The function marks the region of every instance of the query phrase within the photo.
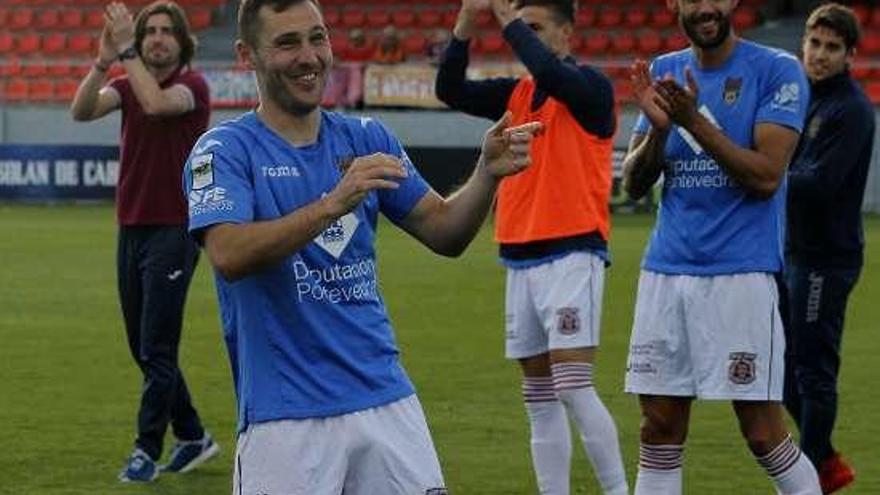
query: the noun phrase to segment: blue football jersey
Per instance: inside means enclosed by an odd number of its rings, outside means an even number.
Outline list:
[[[221,124],[203,135],[195,145],[184,170],[185,191],[189,202],[190,228],[197,236],[204,228],[221,223],[245,223],[277,219],[311,203],[333,190],[342,176],[343,167],[356,157],[379,152],[401,157],[409,173],[396,190],[372,191],[354,211],[340,218],[305,247],[277,265],[232,283],[215,274],[222,323],[233,369],[239,406],[239,429],[251,423],[273,420],[333,416],[377,406],[411,395],[415,390],[398,361],[398,351],[386,309],[378,288],[374,243],[379,211],[394,222],[400,222],[430,188],[415,169],[397,140],[382,124],[367,118],[353,118],[330,112],[322,112],[318,140],[311,145],[295,148],[251,113]]]
[[[750,272],[776,272],[781,270],[784,233],[786,183],[782,184],[771,198],[764,200],[748,195],[700,145],[685,129],[674,126],[666,143],[662,198],[655,227],[643,263],[643,269],[671,274],[710,275]],[[685,68],[689,66],[698,86],[698,110],[736,144],[745,148],[753,148],[755,125],[770,122],[801,132],[809,98],[807,80],[798,60],[788,53],[740,39],[731,56],[720,68],[700,69],[692,49],[688,49],[660,56],[651,65],[652,78],[660,78],[670,74],[685,87]],[[641,114],[633,132],[646,133],[651,123]]]

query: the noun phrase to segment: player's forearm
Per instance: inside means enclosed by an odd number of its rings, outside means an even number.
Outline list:
[[[464,8],[459,11],[456,22],[453,29],[453,36],[462,41],[471,39],[477,33],[477,25],[476,20],[478,13]]]
[[[99,92],[106,78],[106,73],[93,66],[81,82],[71,103],[70,110],[72,118],[76,121],[87,121],[95,118],[95,110],[97,106]]]
[[[148,71],[139,57],[131,59],[124,60],[124,66],[134,94],[145,114],[150,115],[161,115],[169,113],[173,107],[172,103],[167,101],[159,84],[153,75]]]
[[[750,194],[759,198],[770,198],[782,182],[786,163],[776,163],[768,156],[755,150],[741,147],[734,143],[719,129],[700,114],[688,130],[709,155],[713,157],[729,176]]]
[[[427,238],[422,240],[430,249],[439,254],[452,257],[461,255],[479,231],[492,205],[499,182],[498,178],[492,176],[486,171],[481,157],[473,173],[465,185],[453,194],[444,200],[437,213],[431,220],[432,227],[427,233]]]
[[[644,196],[653,186],[659,178],[663,170],[665,162],[665,147],[668,135],[667,131],[658,131],[652,128],[640,141],[634,140],[634,144],[624,159],[624,178],[623,186],[629,197],[637,200]]]
[[[223,224],[212,227],[205,234],[205,249],[212,264],[226,280],[235,281],[251,275],[270,266],[276,265],[303,248],[330,225],[339,215],[326,198],[322,198],[283,217],[274,220],[240,224]]]

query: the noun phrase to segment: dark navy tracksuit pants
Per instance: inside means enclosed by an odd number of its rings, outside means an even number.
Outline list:
[[[785,283],[788,294],[788,302],[786,327],[787,339],[785,397],[785,406],[797,423],[801,434],[801,448],[817,467],[833,453],[831,437],[837,413],[837,381],[840,364],[840,354],[847,300],[858,279],[860,268],[830,268],[812,267],[793,264],[786,267]]]
[[[204,432],[178,363],[178,353],[186,295],[198,257],[198,247],[187,233],[186,226],[124,226],[119,229],[117,259],[118,289],[130,350],[143,375],[143,386],[137,423],[138,435],[135,444],[156,460],[161,456],[164,435],[169,422],[176,437],[182,440],[193,440],[201,438]]]

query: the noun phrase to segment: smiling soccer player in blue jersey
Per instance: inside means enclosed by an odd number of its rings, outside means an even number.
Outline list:
[[[387,311],[378,288],[374,246],[379,212],[437,253],[454,257],[462,252],[477,232],[491,204],[500,178],[528,167],[528,146],[540,123],[507,128],[509,116],[502,117],[485,135],[480,159],[469,181],[451,197],[443,199],[424,182],[397,140],[382,124],[369,118],[352,118],[318,108],[332,62],[332,51],[319,6],[313,0],[244,0],[239,7],[239,57],[256,72],[260,101],[257,109],[206,133],[197,144],[184,172],[192,232],[202,241],[215,272],[223,325],[234,373],[239,413],[239,434],[233,490],[235,494],[335,495],[345,494],[446,494],[443,478],[427,425],[412,385],[401,366]]]

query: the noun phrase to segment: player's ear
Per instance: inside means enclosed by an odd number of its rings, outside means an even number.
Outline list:
[[[239,63],[246,67],[247,69],[252,70],[256,69],[254,61],[254,50],[246,43],[243,40],[239,39],[235,43],[235,49]]]

